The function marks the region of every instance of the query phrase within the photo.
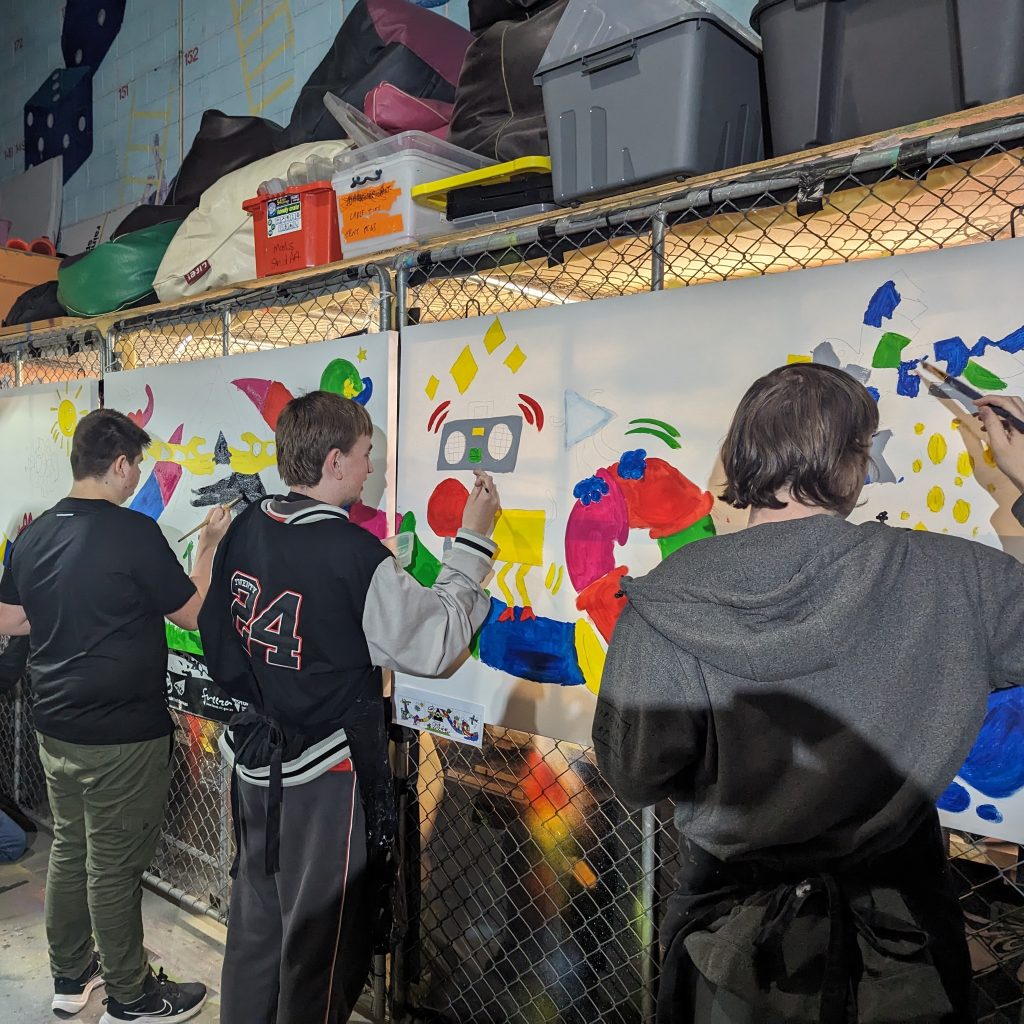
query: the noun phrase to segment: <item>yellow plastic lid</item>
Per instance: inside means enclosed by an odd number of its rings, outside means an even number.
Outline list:
[[[446,210],[448,193],[465,187],[504,183],[524,174],[551,174],[552,164],[550,157],[542,156],[527,156],[503,163],[489,166],[414,186],[411,191],[413,202],[442,211]]]

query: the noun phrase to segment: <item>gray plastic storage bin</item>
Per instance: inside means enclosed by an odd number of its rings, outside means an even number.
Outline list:
[[[761,33],[772,147],[776,156],[887,130],[1024,93],[1024,0],[760,0],[751,16],[751,25]]]
[[[706,173],[761,159],[763,152],[759,44],[753,35],[730,16],[706,0],[571,0],[533,79],[541,85],[550,142],[555,200],[562,203],[626,189],[639,183]]]

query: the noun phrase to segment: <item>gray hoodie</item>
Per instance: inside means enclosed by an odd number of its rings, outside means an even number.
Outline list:
[[[676,824],[694,843],[721,860],[842,856],[883,844],[953,780],[978,733],[991,689],[1024,683],[1024,567],[1001,552],[968,540],[822,516],[765,525],[687,545],[643,579],[623,580],[628,600],[610,644],[593,730],[600,768],[620,799],[637,807],[668,797],[676,802]]]

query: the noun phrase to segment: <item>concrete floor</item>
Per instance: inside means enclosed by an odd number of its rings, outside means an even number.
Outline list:
[[[41,831],[30,838],[30,850],[15,864],[0,864],[0,1021],[4,1024],[52,1024],[55,1020],[49,1005],[54,991],[49,973],[43,913],[43,901],[50,837]],[[147,890],[143,898],[146,947],[155,970],[162,967],[171,979],[203,982],[209,989],[208,1000],[200,1016],[192,1019],[202,1024],[217,1024],[220,1020],[219,980],[226,929],[210,918],[192,914]],[[96,1024],[103,1012],[104,989],[94,991],[87,1007],[74,1019],[87,1024]],[[353,1024],[366,1020],[358,1015],[352,1018]]]

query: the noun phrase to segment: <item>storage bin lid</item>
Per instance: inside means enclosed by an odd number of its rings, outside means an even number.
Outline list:
[[[348,168],[373,163],[380,163],[390,158],[409,153],[418,154],[444,160],[467,169],[481,168],[493,164],[494,160],[451,144],[425,132],[408,131],[373,144],[347,151],[335,158],[334,169],[337,174]]]
[[[750,24],[756,32],[759,32],[759,27],[761,15],[765,10],[784,1],[782,0],[759,0],[753,9],[750,16]],[[800,9],[822,3],[827,2],[841,2],[841,0],[803,0],[795,6]]]
[[[758,37],[711,0],[646,0],[630,2],[626,0],[570,0],[552,37],[534,76],[535,83],[540,84],[544,75],[556,69],[657,32],[682,22],[699,19],[715,22],[744,45],[760,55],[761,49]]]

